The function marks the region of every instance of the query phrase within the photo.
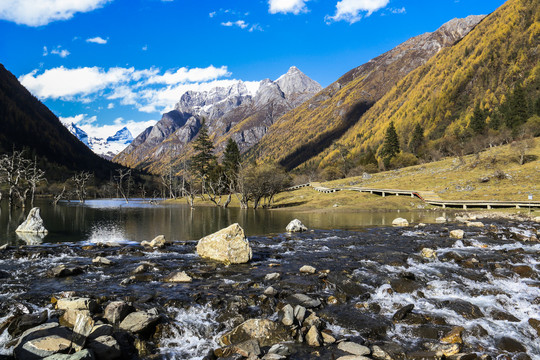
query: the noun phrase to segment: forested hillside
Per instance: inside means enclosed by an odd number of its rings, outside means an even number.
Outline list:
[[[349,168],[358,165],[358,161],[376,155],[379,160],[384,157],[383,141],[391,122],[395,125],[402,154],[410,153],[430,159],[445,155],[457,155],[478,151],[484,147],[502,143],[526,136],[538,136],[540,105],[540,4],[538,0],[509,0],[499,9],[487,17],[462,40],[453,46],[442,50],[428,62],[405,77],[368,111],[359,120],[346,134],[321,156],[311,161],[310,165],[324,167],[333,166],[338,162],[350,161]],[[415,157],[409,154],[404,159],[408,161]]]
[[[112,171],[119,166],[101,158],[94,153],[67,130],[53,113],[43,104],[28,92],[19,82],[16,77],[7,70],[0,63],[0,153],[8,153],[14,150],[25,150],[27,158],[37,156],[40,167],[46,171],[48,180],[62,180],[68,177],[72,172],[85,170],[94,173],[99,178],[109,178]]]

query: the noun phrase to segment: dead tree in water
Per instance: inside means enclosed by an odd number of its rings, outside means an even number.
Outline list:
[[[79,201],[79,202],[84,203],[86,198],[87,192],[87,182],[94,176],[91,173],[84,171],[75,174],[72,178],[75,184],[75,192]]]
[[[117,189],[120,193],[126,202],[127,203],[129,203],[129,198],[128,198],[131,179],[131,169],[118,169],[116,170],[117,174],[114,178],[115,180],[115,185]],[[125,188],[126,184],[127,186],[127,191]]]

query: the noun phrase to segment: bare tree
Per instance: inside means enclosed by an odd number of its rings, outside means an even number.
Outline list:
[[[240,209],[248,209],[248,204],[252,197],[252,192],[250,186],[251,168],[241,164],[240,165],[234,182],[235,186],[235,194],[240,204]]]
[[[37,167],[37,159],[35,156],[34,160],[33,165],[29,172],[28,173],[28,183],[30,184],[31,190],[31,207],[34,207],[35,191],[37,187],[41,182],[46,181],[45,177],[45,172]]]
[[[31,163],[28,159],[24,158],[24,151],[15,151],[10,155],[5,154],[0,157],[0,176],[1,182],[6,184],[8,186],[9,196],[9,205],[10,207],[14,204],[15,196],[19,199],[21,207],[25,207],[26,198],[29,190],[27,180],[27,176],[30,171]]]
[[[114,177],[116,189],[122,196],[126,202],[127,203],[129,203],[129,199],[127,194],[129,194],[131,178],[131,169],[117,169],[116,171],[117,175]]]
[[[87,195],[87,184],[89,180],[94,176],[90,173],[85,171],[80,171],[82,172],[77,172],[72,178],[73,181],[75,185],[75,193],[79,201],[79,202],[84,203]]]
[[[62,190],[58,195],[54,196],[53,206],[54,205],[56,206],[57,204],[62,198],[63,197],[66,190],[66,186],[64,185]]]
[[[518,156],[518,163],[521,165],[525,164],[527,158],[526,156],[528,151],[534,148],[535,146],[534,138],[525,136],[518,140],[517,140],[511,143],[511,147],[515,150]]]

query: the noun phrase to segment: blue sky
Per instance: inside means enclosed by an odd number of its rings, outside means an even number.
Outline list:
[[[172,108],[186,89],[204,89],[234,80],[257,81],[267,78],[276,79],[294,65],[323,86],[327,86],[349,70],[364,63],[416,35],[435,30],[451,18],[490,13],[503,4],[503,0],[283,0],[205,0],[0,0],[0,62],[64,121],[74,121],[93,136],[106,136],[126,125],[135,135],[161,118],[161,113]]]

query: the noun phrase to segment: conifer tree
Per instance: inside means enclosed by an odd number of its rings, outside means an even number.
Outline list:
[[[237,143],[231,138],[229,138],[225,149],[222,163],[224,170],[227,174],[236,174],[238,171],[239,165],[241,161],[241,157],[239,149]]]
[[[517,84],[510,98],[506,107],[507,112],[506,117],[506,124],[508,128],[515,129],[520,125],[526,122],[529,114],[528,109],[527,99],[525,90],[521,84]]]
[[[193,147],[196,152],[196,154],[191,157],[191,167],[194,172],[198,173],[201,177],[205,178],[209,174],[212,165],[215,161],[215,155],[213,154],[214,148],[213,144],[209,137],[207,127],[204,118],[197,139],[193,143]]]
[[[481,107],[477,104],[474,110],[473,115],[471,119],[469,124],[469,128],[476,134],[480,134],[484,132],[486,125],[486,117],[484,111],[480,108]]]
[[[400,152],[399,139],[393,122],[392,121],[386,131],[385,137],[382,149],[381,154],[383,158],[389,160]]]
[[[418,123],[417,123],[413,131],[411,138],[409,142],[409,150],[414,154],[418,156],[418,151],[419,149],[422,145],[424,141],[424,130],[422,126]]]

